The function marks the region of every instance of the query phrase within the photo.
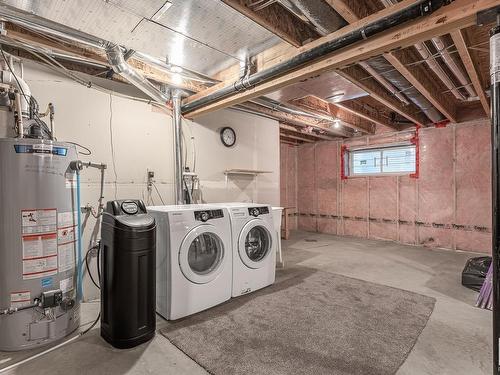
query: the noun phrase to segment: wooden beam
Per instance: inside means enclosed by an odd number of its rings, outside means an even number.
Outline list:
[[[350,112],[356,115],[372,122],[378,125],[387,127],[391,128],[395,130],[400,130],[397,126],[391,123],[378,112],[368,110],[363,104],[355,100],[353,100],[346,102],[334,103],[331,105],[341,108],[346,111]]]
[[[280,130],[280,135],[282,135],[290,139],[294,139],[299,140],[303,142],[314,143],[316,140],[311,137],[311,138],[304,136],[300,135],[297,133],[290,132],[282,130]]]
[[[292,45],[296,47],[302,46],[306,41],[319,38],[319,34],[314,31],[306,24],[302,22],[287,11],[282,6],[277,3],[269,5],[264,9],[256,11],[252,10],[249,6],[250,0],[223,0],[223,2],[268,30]]]
[[[383,55],[395,69],[401,74],[428,100],[442,113],[452,122],[457,122],[456,113],[456,106],[447,95],[442,95],[440,88],[429,76],[425,68],[420,65],[408,65],[415,61],[410,59],[407,51],[398,51],[397,54],[392,52]],[[363,11],[359,8],[354,10],[342,0],[328,0],[331,6],[335,9],[350,23],[358,21],[361,17],[359,13]]]
[[[280,134],[280,141],[281,143],[285,143],[291,145],[297,146],[302,144],[306,142],[296,140],[294,139],[290,139],[290,138],[285,136],[285,135]]]
[[[419,41],[428,39],[433,36],[445,34],[457,28],[465,27],[473,24],[478,11],[491,8],[497,4],[499,0],[456,0],[450,4],[444,6],[428,16],[411,21],[344,48],[298,69],[262,83],[244,92],[238,92],[189,113],[189,117],[192,117],[243,102],[276,90],[306,78],[349,65],[390,51],[394,49],[407,47]],[[328,41],[343,37],[352,31],[405,9],[415,1],[405,0],[399,3],[356,22],[298,49],[297,53],[305,52]],[[208,95],[206,90],[185,99],[184,104]],[[216,86],[220,88],[230,85],[234,82],[224,82]],[[427,121],[415,119],[415,123],[422,124]]]
[[[418,125],[425,126],[428,122],[427,117],[423,115],[417,107],[413,104],[405,105],[383,88],[375,81],[361,68],[357,66],[352,66],[338,71],[338,73],[368,93],[376,100],[389,108],[393,111],[398,113],[404,117]]]
[[[45,38],[26,30],[24,30],[15,25],[8,24],[7,29],[7,37],[13,40],[28,44],[35,47],[39,47],[57,52],[79,57],[83,57],[91,62],[97,63],[105,65],[109,65],[104,51],[86,46],[82,46],[60,42],[56,42],[50,39]],[[197,92],[204,90],[208,87],[195,81],[186,79],[179,80],[174,73],[146,64],[132,56],[127,62],[132,67],[137,70],[140,74],[149,79],[179,87],[186,90]]]
[[[439,111],[449,120],[455,123],[457,122],[456,111],[456,107],[454,103],[448,95],[443,95],[440,86],[436,84],[429,72],[420,64],[418,65],[412,64],[416,61],[410,57],[408,50],[402,50],[384,54],[384,56],[396,69],[413,86]]]
[[[450,34],[465,67],[470,79],[479,98],[482,106],[487,116],[490,117],[491,115],[490,106],[490,102],[488,98],[487,98],[476,67],[469,52],[468,48],[463,35],[460,30],[453,30]]]
[[[313,132],[306,132],[302,127],[281,122],[280,123],[279,125],[280,129],[288,130],[300,134],[316,137],[319,140],[335,140],[339,139],[339,138],[332,135],[320,134]]]
[[[352,134],[344,129],[335,129],[330,127],[331,124],[324,122],[326,121],[317,120],[313,118],[304,116],[294,115],[265,107],[254,103],[249,102],[242,104],[242,106],[251,110],[259,112],[265,114],[274,118],[281,122],[291,124],[295,124],[301,126],[307,126],[315,128],[319,130],[324,131],[331,134],[342,137],[348,137],[352,135]]]
[[[346,126],[357,131],[359,131],[365,134],[374,134],[375,130],[373,125],[364,119],[358,117],[353,114],[333,105],[330,103],[318,97],[311,95],[304,96],[306,97],[293,100],[290,103],[311,111],[322,114],[326,114],[339,120],[342,126]]]
[[[352,5],[343,0],[325,0],[331,7],[345,19],[349,23],[353,23],[364,17],[359,16],[357,11],[353,9]]]

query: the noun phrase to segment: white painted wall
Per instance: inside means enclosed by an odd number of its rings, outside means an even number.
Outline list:
[[[166,204],[174,204],[173,137],[171,117],[150,105],[84,87],[35,63],[25,63],[24,77],[43,111],[49,102],[54,103],[56,111],[56,135],[59,140],[77,142],[91,149],[92,156],[81,156],[81,160],[107,163],[105,191],[105,200],[133,198],[147,199],[146,178],[148,169],[155,172],[156,185]],[[240,201],[256,201],[279,206],[279,124],[275,121],[230,110],[225,110],[210,114],[196,120],[184,122],[187,151],[187,164],[193,168],[193,144],[196,151],[196,170],[199,174],[204,202]],[[89,204],[96,207],[99,196],[100,176],[97,170],[87,169],[82,174],[82,205]],[[224,171],[230,168],[267,170],[272,173],[259,176],[256,181],[249,177],[225,178]],[[84,248],[99,237],[99,225],[92,216],[84,219]],[[224,126],[233,126],[237,135],[237,144],[231,148],[226,148],[220,142],[219,129]],[[85,277],[85,295],[87,299],[98,297],[98,292]],[[152,198],[155,204],[161,204],[157,193],[153,192]]]

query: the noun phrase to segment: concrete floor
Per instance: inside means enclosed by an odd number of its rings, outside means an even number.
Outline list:
[[[460,275],[466,260],[476,254],[441,250],[431,250],[419,247],[406,246],[390,242],[358,239],[302,232],[295,232],[290,240],[283,242],[285,265],[298,264],[359,279],[403,289],[434,297],[438,301],[428,323],[407,360],[399,370],[397,375],[478,375],[491,373],[491,312],[473,307],[477,293],[460,286]],[[100,339],[98,329],[96,328],[86,336],[64,347],[8,372],[8,374],[36,374],[40,375],[73,374],[194,374],[207,374],[203,369],[180,351],[161,335],[157,335],[151,342],[131,350],[115,350]],[[17,353],[0,353],[0,369],[25,358],[37,351]],[[99,303],[86,303],[82,310],[82,321],[91,322],[98,313]],[[159,319],[158,328],[164,327],[165,322]]]

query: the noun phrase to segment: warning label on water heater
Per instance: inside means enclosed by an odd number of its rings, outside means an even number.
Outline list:
[[[33,210],[22,210],[21,215],[22,220],[23,278],[25,280],[35,279],[57,274],[58,268],[58,254],[57,209],[35,209]]]
[[[48,233],[52,233],[56,231],[57,227],[57,209],[36,209],[34,210],[22,210],[21,214],[22,220],[22,234]]]
[[[11,296],[10,300],[11,304],[10,308],[20,308],[31,305],[31,296],[30,291],[21,291],[19,292],[11,292]]]

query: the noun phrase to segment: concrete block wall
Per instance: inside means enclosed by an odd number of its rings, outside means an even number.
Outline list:
[[[490,253],[491,247],[490,124],[486,119],[459,124],[452,124],[444,128],[426,128],[420,130],[420,171],[418,179],[405,176],[356,177],[342,180],[340,176],[340,141],[305,144],[297,147],[297,188],[298,228],[307,231],[376,239],[390,240],[408,244]],[[349,146],[381,144],[400,141],[412,135],[408,133],[395,133],[356,138],[342,142]]]

